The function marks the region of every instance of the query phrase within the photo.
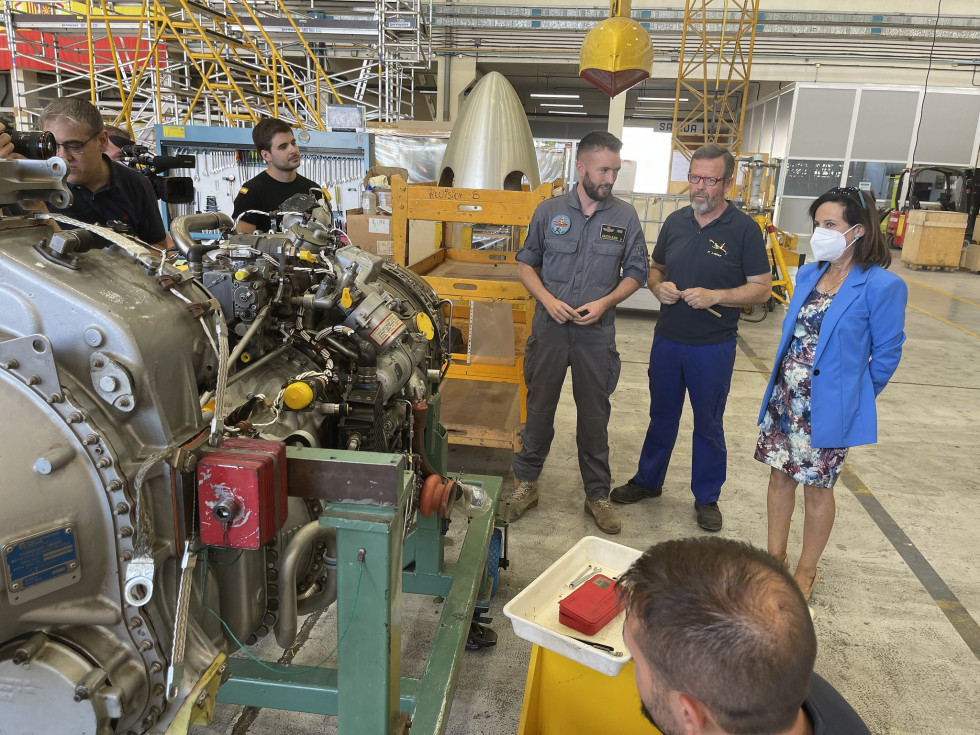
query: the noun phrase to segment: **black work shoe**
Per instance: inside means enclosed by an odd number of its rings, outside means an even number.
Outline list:
[[[695,502],[695,506],[697,523],[702,529],[714,532],[722,530],[723,518],[717,502],[704,504]]]
[[[662,493],[662,486],[650,489],[640,486],[631,479],[625,484],[617,487],[612,490],[610,494],[610,499],[615,502],[625,504],[631,504],[646,498],[654,498],[659,497]]]

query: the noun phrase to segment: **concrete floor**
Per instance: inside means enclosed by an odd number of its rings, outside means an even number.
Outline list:
[[[879,398],[879,445],[853,449],[848,459],[849,472],[836,489],[837,522],[820,566],[820,581],[812,596],[819,647],[816,669],[847,697],[876,735],[977,734],[980,673],[980,577],[977,439],[980,429],[980,274],[907,271],[897,259],[891,268],[908,282],[910,294],[904,357],[893,381]],[[583,494],[574,447],[575,416],[569,381],[558,412],[558,434],[540,481],[541,503],[510,529],[510,563],[490,610],[500,641],[495,648],[465,655],[447,730],[451,735],[505,735],[517,732],[531,644],[515,636],[502,607],[584,535],[601,535],[582,509]],[[726,519],[722,535],[765,546],[767,468],[751,458],[757,436],[755,422],[779,334],[781,311],[756,324],[742,323],[735,371],[726,416],[730,473],[720,501]],[[610,436],[613,481],[618,484],[631,477],[647,423],[646,366],[655,320],[652,314],[620,313],[617,322],[623,373],[614,397]],[[695,524],[690,489],[690,413],[686,411],[662,498],[622,508],[623,532],[612,540],[640,549],[658,541],[702,533]],[[219,705],[214,723],[193,733],[272,735],[337,732],[334,718]],[[434,599],[408,596],[403,610],[403,675],[420,676],[440,607]],[[509,474],[509,452],[452,447],[450,469],[483,474]],[[334,646],[336,623],[332,609],[320,617],[294,662],[313,664]],[[790,541],[791,558],[800,551],[802,503],[801,493]],[[271,646],[265,656],[273,659],[279,654]]]

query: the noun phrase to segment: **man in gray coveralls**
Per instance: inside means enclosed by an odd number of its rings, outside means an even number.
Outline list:
[[[621,166],[621,141],[608,132],[594,131],[579,142],[576,164],[579,183],[566,194],[543,202],[534,212],[523,248],[517,254],[519,279],[537,301],[524,358],[524,374],[527,387],[527,414],[522,450],[513,456],[516,489],[510,499],[512,521],[538,504],[537,481],[553,440],[555,412],[568,366],[572,369],[573,391],[577,412],[576,436],[579,464],[586,496],[585,509],[604,533],[615,534],[621,530],[620,518],[609,502],[610,480],[607,428],[610,415],[610,398],[620,375],[620,360],[615,341],[615,307],[646,282],[649,272],[649,259],[640,222],[633,206],[612,196],[612,188]]]

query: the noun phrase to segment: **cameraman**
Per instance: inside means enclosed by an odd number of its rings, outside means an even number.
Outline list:
[[[152,247],[164,249],[174,246],[164,227],[153,187],[145,176],[121,164],[111,161],[105,153],[109,139],[100,112],[89,102],[76,98],[63,98],[51,102],[41,114],[42,130],[53,133],[59,154],[69,166],[67,181],[74,203],[64,210],[38,202],[25,202],[25,209],[62,214],[87,223],[109,226],[116,222],[126,224],[130,232]]]
[[[13,157],[13,151],[14,147],[9,134],[5,130],[5,126],[0,122],[0,159],[9,158]]]
[[[134,142],[126,131],[114,125],[106,125],[105,129],[108,134],[108,142],[105,154],[112,160],[121,163],[125,163],[125,154],[122,149],[133,144]]]

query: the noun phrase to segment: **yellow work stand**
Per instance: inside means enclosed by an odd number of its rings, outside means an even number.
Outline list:
[[[491,447],[519,449],[521,432],[526,418],[526,388],[523,375],[524,351],[536,302],[518,280],[515,252],[475,250],[440,246],[432,254],[416,263],[409,263],[408,224],[410,220],[512,226],[520,227],[519,242],[523,242],[534,209],[553,194],[553,184],[545,184],[530,192],[478,190],[408,184],[396,175],[392,180],[392,231],[394,262],[406,266],[424,278],[438,295],[451,305],[452,325],[462,332],[465,344],[470,344],[471,305],[477,302],[508,304],[512,311],[514,334],[513,356],[502,360],[480,361],[463,352],[453,353],[440,391],[442,395],[441,421],[448,431],[450,443]]]

